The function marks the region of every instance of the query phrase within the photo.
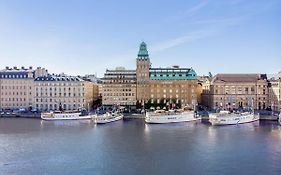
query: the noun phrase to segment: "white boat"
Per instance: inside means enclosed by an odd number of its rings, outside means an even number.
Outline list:
[[[166,111],[164,110],[158,110],[151,112],[147,112],[145,118],[145,122],[148,123],[162,124],[163,123],[170,123],[183,122],[194,121],[200,119],[198,116],[197,118],[194,111],[187,111],[177,110],[179,111],[173,110]]]
[[[116,121],[123,119],[123,114],[118,112],[107,112],[104,114],[100,115],[96,115],[93,119],[95,123],[99,124],[103,124]]]
[[[222,111],[219,113],[209,114],[209,121],[210,121],[212,125],[228,125],[239,124],[253,122],[259,120],[259,115],[255,115],[254,113],[249,112],[235,113],[231,113],[228,111]]]
[[[81,115],[81,112],[49,112],[45,113],[41,113],[41,119],[46,120],[76,120],[87,119],[91,119],[96,115]]]

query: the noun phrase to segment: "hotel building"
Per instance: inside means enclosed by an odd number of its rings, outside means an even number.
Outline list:
[[[181,68],[178,66],[174,66],[166,68],[152,68],[146,44],[142,42],[139,49],[138,56],[136,60],[137,66],[136,72],[137,74],[137,99],[138,103],[142,105],[148,103],[148,102],[155,106],[160,103],[171,103],[180,104],[180,106],[194,106],[197,102],[197,86],[198,84],[196,72],[191,68]]]
[[[191,106],[197,103],[197,76],[195,71],[191,68],[181,68],[178,66],[174,66],[167,68],[152,68],[146,44],[142,41],[136,60],[136,70],[107,70],[103,79],[103,84],[102,101],[103,105],[111,105],[115,104],[122,105],[136,105],[139,107],[143,107],[148,103],[153,106],[156,106],[161,103],[168,103],[172,102],[182,106]]]

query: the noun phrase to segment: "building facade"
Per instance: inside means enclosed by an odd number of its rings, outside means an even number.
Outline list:
[[[211,82],[212,77],[208,76],[198,76],[198,80],[199,86],[197,95],[200,96],[197,99],[199,104],[208,108],[211,106],[210,92],[210,88]]]
[[[261,110],[262,109],[266,109],[268,106],[268,83],[267,78],[265,74],[217,74],[212,80],[210,86],[210,94],[209,92],[210,100],[210,107],[214,109],[219,108],[225,109],[232,108],[252,108]]]
[[[275,79],[270,80],[269,93],[269,104],[271,108],[274,112],[281,112],[281,75],[278,75],[280,76]]]
[[[85,81],[77,77],[69,76],[65,76],[47,75],[49,76],[38,77],[35,79],[34,84],[35,93],[34,96],[34,107],[41,111],[60,110],[77,110],[83,108],[90,109],[92,105],[94,97],[94,84],[90,82]]]
[[[34,79],[38,76],[42,76],[47,74],[47,70],[43,68],[39,67],[33,71],[32,67],[27,68],[23,67],[19,68],[15,67],[12,68],[6,67],[6,69],[0,71],[0,108],[3,109],[16,109],[23,108],[27,109],[32,107],[33,105],[34,89]]]
[[[198,84],[196,72],[191,68],[181,68],[178,66],[174,66],[166,68],[152,68],[146,44],[142,42],[139,49],[138,56],[136,60],[137,91],[137,101],[140,106],[143,106],[148,103],[153,106],[156,106],[162,103],[167,104],[175,103],[179,106],[194,106],[197,102],[197,86]]]
[[[149,69],[150,71],[151,65],[149,55],[148,53],[146,44],[143,42],[142,42],[139,48],[139,51],[136,60],[136,70],[137,88],[137,99],[138,103],[144,105],[145,101],[150,98],[149,94],[148,93],[150,90],[149,84],[150,80],[150,74]]]
[[[136,95],[137,91],[136,86],[136,71],[134,70],[127,70],[124,68],[120,67],[113,70],[107,70],[102,79],[102,86],[101,90],[102,98],[102,104],[106,106],[110,106],[117,105],[132,107],[136,105]]]

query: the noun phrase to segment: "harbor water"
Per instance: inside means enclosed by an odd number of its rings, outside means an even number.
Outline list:
[[[172,175],[179,174],[208,174],[213,175],[222,174],[226,175],[231,174],[262,174],[281,175],[281,128],[276,121],[259,121],[245,124],[215,127],[206,122],[199,121],[170,124],[145,124],[143,119],[126,119],[112,123],[101,125],[97,125],[89,120],[71,121],[43,121],[39,119],[9,118],[0,118],[0,175],[30,175],[47,174],[66,175],[77,174],[110,175],[114,174],[123,175],[138,175],[147,174],[159,175],[168,174]]]

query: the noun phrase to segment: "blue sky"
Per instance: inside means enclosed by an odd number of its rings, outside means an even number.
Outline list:
[[[276,73],[281,70],[281,1],[277,0],[172,0],[168,1],[144,0],[125,0],[119,1],[113,0],[0,0],[0,68],[7,66],[39,66],[46,67],[50,72],[59,73],[63,72],[74,75],[90,74],[95,73],[102,77],[106,68],[110,69],[120,65],[130,69],[135,69],[135,60],[139,45],[143,40],[147,43],[153,67],[165,67],[178,64],[182,67],[193,67],[198,74],[219,73]]]

